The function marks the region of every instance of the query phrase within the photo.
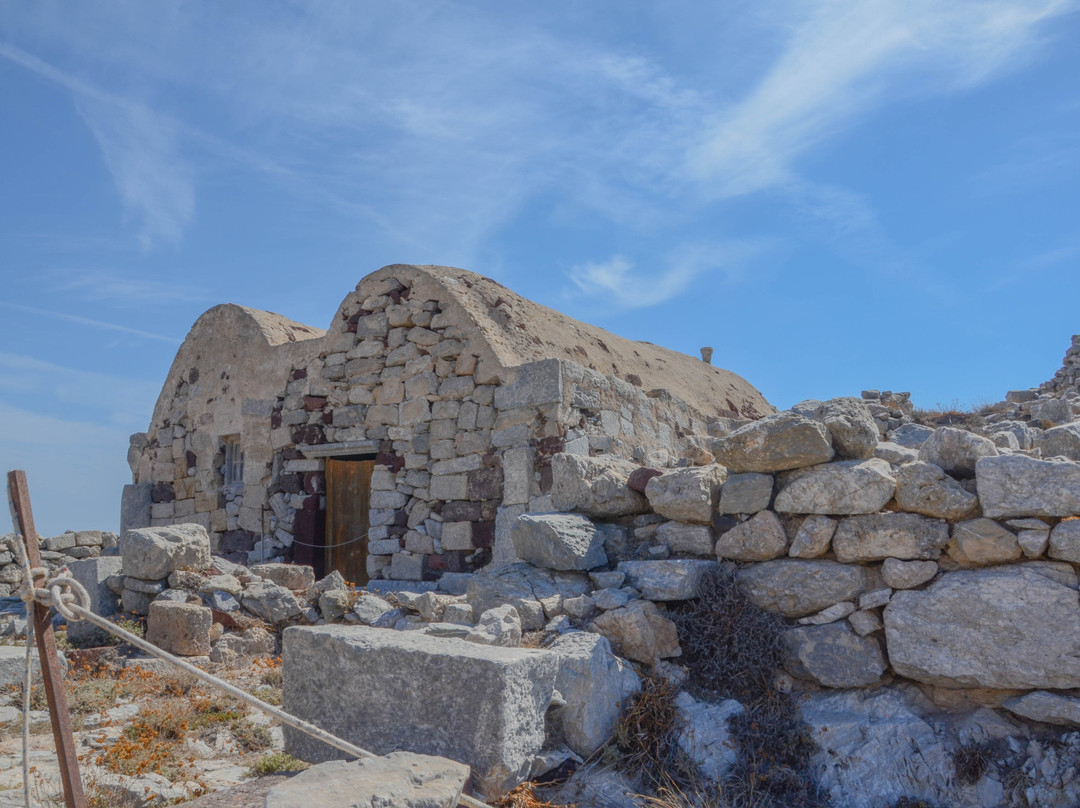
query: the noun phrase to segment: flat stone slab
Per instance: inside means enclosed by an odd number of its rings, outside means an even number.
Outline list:
[[[522,560],[548,569],[561,570],[587,570],[607,564],[607,557],[603,547],[603,537],[589,519],[578,514],[550,513],[546,514],[525,514],[518,517],[510,531],[515,553]]]
[[[1067,516],[1080,514],[1080,462],[1039,460],[1020,455],[980,458],[975,465],[978,493],[984,516],[991,518],[1003,518],[1033,516]]]
[[[925,590],[896,591],[884,612],[888,658],[896,674],[922,682],[949,687],[975,687],[1001,689],[1066,689],[1080,687],[1080,612],[1075,573],[1068,569],[1057,573],[1032,563],[945,573]]]
[[[290,627],[283,632],[283,709],[378,755],[400,750],[451,758],[472,767],[475,785],[487,796],[494,796],[528,776],[531,763],[545,742],[545,713],[551,701],[559,665],[559,656],[546,651],[481,645],[457,639],[365,627],[330,625],[315,627]],[[340,758],[341,752],[285,726],[285,750],[302,759],[317,762]]]
[[[338,808],[456,808],[469,772],[469,767],[444,758],[397,751],[384,757],[363,759],[358,761],[330,761],[314,766],[271,789],[265,798],[265,808],[315,808],[320,805]]]

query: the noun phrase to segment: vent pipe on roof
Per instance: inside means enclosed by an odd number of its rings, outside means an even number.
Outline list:
[[[713,347],[701,347],[700,350],[702,360],[706,363],[711,365],[711,363],[713,352]]]

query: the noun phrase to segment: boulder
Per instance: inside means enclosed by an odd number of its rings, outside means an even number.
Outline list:
[[[318,609],[324,619],[328,621],[335,621],[340,619],[350,610],[349,593],[345,589],[327,590],[318,596]]]
[[[872,456],[879,439],[878,429],[867,403],[860,399],[847,397],[829,400],[822,405],[812,417],[825,425],[837,454],[842,457],[856,459],[865,459]]]
[[[1041,451],[1043,457],[1064,457],[1074,461],[1080,461],[1080,421],[1055,427],[1036,435],[1033,440],[1033,446]]]
[[[564,703],[558,710],[557,721],[564,741],[576,753],[586,759],[612,737],[624,700],[640,688],[640,679],[633,669],[613,654],[610,644],[606,637],[590,632],[575,631],[559,636],[548,648],[559,657],[560,665],[554,688],[562,695]]]
[[[882,578],[888,586],[894,589],[909,589],[917,587],[932,579],[938,573],[938,564],[934,561],[905,561],[895,558],[886,558],[881,569]]]
[[[947,554],[962,567],[988,566],[1013,562],[1021,558],[1022,550],[1014,534],[992,519],[980,518],[955,524],[952,529],[952,538],[947,547]]]
[[[865,568],[824,560],[780,559],[742,568],[738,574],[740,584],[751,603],[759,608],[793,618],[812,614],[839,602],[854,599],[867,588],[867,574]]]
[[[888,434],[889,441],[905,448],[919,449],[933,433],[934,429],[924,425],[912,423],[907,423],[899,426]]]
[[[732,472],[773,472],[799,468],[826,462],[835,455],[825,425],[792,412],[780,412],[752,422],[713,442],[710,448],[719,463]]]
[[[896,673],[921,682],[949,687],[976,687],[1001,689],[1080,688],[1080,614],[1075,573],[1040,569],[1034,561],[1025,564],[945,573],[925,590],[897,591],[883,613],[889,658]]]
[[[1062,521],[1049,532],[1049,550],[1048,555],[1053,558],[1074,563],[1080,563],[1080,520]]]
[[[875,561],[891,557],[904,560],[919,559],[923,560],[939,558],[949,539],[948,525],[945,521],[930,519],[916,514],[900,513],[879,514],[851,516],[841,520],[833,537],[833,547],[837,560],[844,563]]]
[[[373,594],[362,592],[358,596],[356,601],[353,605],[353,612],[361,623],[370,625],[387,613],[394,610],[393,606],[385,600]]]
[[[602,613],[590,625],[590,629],[606,637],[618,653],[630,659],[655,666],[660,659],[681,656],[676,625],[660,611],[655,604],[647,600],[631,601],[627,606]]]
[[[274,786],[266,793],[265,808],[312,808],[316,806],[337,806],[341,808],[372,808],[376,806],[392,806],[396,808],[456,808],[469,774],[469,767],[446,758],[403,752],[392,752],[384,757],[367,758],[354,761],[333,760],[318,764]]]
[[[1080,727],[1080,699],[1046,691],[1034,691],[1023,695],[1005,700],[1002,706],[1011,712],[1031,720],[1055,725]]]
[[[605,565],[607,557],[603,547],[603,537],[589,519],[579,514],[525,514],[518,517],[511,528],[511,537],[516,555],[522,560],[547,569],[560,570],[586,570]]]
[[[892,498],[896,488],[896,481],[887,462],[873,458],[866,460],[829,463],[780,475],[780,487],[774,506],[776,511],[784,513],[840,514],[860,514],[877,512]]]
[[[166,526],[133,529],[126,531],[120,541],[120,551],[123,562],[123,571],[125,576],[146,580],[166,579],[174,570],[188,570],[199,571],[211,565],[210,542],[206,529],[197,523]]]
[[[590,517],[605,518],[643,513],[648,510],[648,502],[644,496],[630,488],[627,483],[629,476],[639,467],[631,462],[612,457],[594,457],[561,453],[551,458],[552,484],[550,495],[554,508],[559,511],[574,511]]]
[[[645,492],[652,510],[670,520],[709,525],[716,510],[722,486],[727,476],[727,471],[723,466],[711,465],[674,469],[652,478],[648,481]]]
[[[1006,420],[988,426],[988,436],[997,443],[998,435],[1007,434],[1012,438],[1005,441],[1011,446],[1015,439],[1016,449],[1027,450],[1033,447],[1034,438],[1038,433],[1038,427],[1034,428],[1028,424],[1020,421]]]
[[[655,535],[656,541],[665,545],[674,553],[681,553],[704,556],[710,556],[714,553],[715,539],[713,531],[709,526],[668,521],[658,527]]]
[[[1065,424],[1072,420],[1073,414],[1069,401],[1063,398],[1044,398],[1031,403],[1030,410],[1032,421],[1045,429],[1049,429],[1055,426]]]
[[[889,462],[890,464],[898,466],[918,460],[918,453],[917,449],[908,448],[892,442],[882,441],[876,446],[873,453],[873,457]]]
[[[716,562],[690,559],[664,559],[620,562],[617,570],[624,574],[626,583],[640,592],[642,597],[651,601],[677,601],[691,599],[697,597],[699,587],[704,574],[717,566]]]
[[[953,805],[950,786],[954,769],[952,752],[929,724],[914,709],[902,692],[893,688],[875,691],[855,690],[809,694],[800,704],[802,716],[818,749],[812,760],[820,785],[836,805],[848,808],[876,808],[901,804],[900,799],[923,800],[932,805]]]
[[[768,508],[772,500],[774,479],[771,474],[752,473],[732,474],[724,483],[721,489],[718,510],[720,514],[753,514]]]
[[[295,592],[300,591],[305,592],[315,585],[315,577],[312,566],[281,563],[266,563],[250,566],[250,574],[270,581],[278,585]]]
[[[954,521],[969,518],[977,513],[979,505],[978,497],[967,491],[955,480],[935,465],[920,461],[916,461],[903,466],[897,472],[896,504],[901,510]]]
[[[971,478],[975,476],[976,462],[982,457],[996,457],[999,453],[994,443],[989,439],[964,430],[952,427],[940,427],[934,431],[920,447],[919,456],[920,460],[937,466],[950,475],[961,478]]]
[[[522,634],[522,623],[517,611],[513,606],[507,604],[490,609],[482,613],[477,621],[476,627],[465,631],[465,638],[472,642],[488,645],[494,645],[504,647],[515,647],[520,645]]]
[[[466,595],[467,601],[477,616],[490,609],[505,604],[513,605],[521,617],[523,631],[541,630],[545,624],[544,613],[538,601],[555,596],[572,597],[588,593],[590,586],[586,576],[575,573],[543,570],[526,563],[518,563],[502,568],[476,574],[469,583]]]
[[[822,555],[828,550],[837,526],[837,520],[823,515],[809,515],[798,526],[788,552],[789,556],[796,558],[814,558]]]
[[[833,622],[828,624],[793,628],[782,634],[785,654],[784,667],[793,676],[810,680],[827,687],[843,688],[864,687],[878,683],[887,667],[879,642],[874,637],[857,635],[846,622]]]
[[[256,579],[245,588],[241,602],[244,609],[264,620],[275,625],[299,616],[303,610],[298,600],[291,590],[265,579]]]
[[[1067,516],[1080,514],[1080,463],[1068,461],[1039,460],[1021,455],[1007,455],[998,457],[985,457],[978,461],[976,469],[978,493],[984,515],[991,518],[1003,518],[1023,516]]]
[[[715,782],[723,779],[738,760],[738,749],[728,725],[731,719],[746,712],[744,707],[735,699],[728,699],[716,704],[696,700],[688,693],[680,691],[675,701],[682,723],[677,739],[678,745],[696,765],[700,773],[706,780]]]
[[[400,750],[447,757],[471,766],[477,787],[485,797],[494,797],[524,779],[545,738],[545,714],[551,700],[559,664],[558,657],[546,651],[481,645],[458,639],[431,637],[414,631],[400,632],[364,627],[328,625],[315,627],[290,627],[284,631],[283,650],[284,710],[378,755]],[[342,753],[288,726],[284,728],[286,752],[312,762],[341,758]],[[334,660],[332,665],[312,665],[317,659]]]
[[[745,522],[740,523],[721,535],[717,541],[715,549],[717,557],[740,561],[767,561],[786,554],[788,547],[787,536],[776,514],[771,511],[761,511]]]
[[[171,653],[181,656],[204,656],[210,653],[210,633],[213,622],[212,610],[205,607],[186,603],[165,601],[155,601],[150,606],[147,618],[145,639],[149,642]]]

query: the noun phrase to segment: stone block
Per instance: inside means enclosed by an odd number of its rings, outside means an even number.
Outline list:
[[[653,602],[646,600],[635,600],[623,607],[604,612],[591,623],[590,629],[606,637],[618,653],[630,659],[655,666],[661,659],[681,656],[676,626]]]
[[[1032,516],[1068,516],[1080,514],[1080,463],[1068,461],[1039,460],[1021,455],[1005,455],[997,457],[983,457],[976,462],[976,475],[978,494],[984,515],[990,518],[1002,518]]]
[[[845,563],[883,560],[890,557],[906,560],[933,560],[939,558],[949,539],[948,524],[941,520],[932,519],[915,514],[899,513],[878,514],[851,516],[841,520],[833,537],[833,547],[837,560]]]
[[[718,508],[720,514],[753,514],[768,508],[772,499],[774,480],[772,475],[757,473],[732,474],[724,483],[720,493]]]
[[[720,496],[721,487],[727,476],[727,470],[721,466],[713,464],[705,466],[675,469],[653,477],[646,483],[645,494],[653,511],[670,520],[692,523],[710,524]]]
[[[774,512],[765,510],[755,514],[752,518],[733,527],[718,538],[715,549],[716,555],[720,558],[742,561],[767,561],[786,554],[788,549],[788,540],[782,525]]]
[[[990,439],[953,427],[942,427],[935,430],[920,447],[919,454],[920,460],[937,466],[954,477],[967,478],[975,478],[977,461],[984,457],[995,457],[999,454],[996,446]]]
[[[711,443],[710,449],[718,462],[733,472],[772,472],[800,468],[830,461],[834,455],[830,438],[824,425],[792,412],[780,412],[750,423]]]
[[[152,494],[153,487],[152,483],[125,484],[122,492],[120,514],[120,529],[121,535],[130,529],[149,527],[151,520]]]
[[[603,537],[588,518],[577,514],[526,514],[519,517],[511,529],[511,537],[515,553],[520,559],[547,569],[562,570],[586,570],[606,565],[607,557],[603,547]]]
[[[481,794],[492,798],[527,777],[533,759],[542,747],[545,735],[545,714],[551,700],[559,664],[558,656],[545,651],[487,646],[455,639],[361,627],[289,627],[283,641],[284,709],[378,755],[400,750],[447,757],[471,766]],[[342,757],[341,753],[290,728],[285,728],[286,751],[305,760],[322,761]],[[334,659],[335,665],[311,665],[312,659]],[[404,675],[387,676],[390,670]]]
[[[673,553],[682,553],[701,556],[712,556],[714,552],[715,538],[712,530],[709,526],[671,521],[661,524],[656,531],[656,540],[668,546]]]
[[[655,601],[668,601],[687,600],[696,597],[703,577],[709,570],[716,568],[716,562],[690,559],[665,559],[661,560],[625,561],[619,563],[617,572],[624,573],[626,584],[638,590],[645,599]]]
[[[134,529],[125,532],[120,541],[120,550],[125,575],[145,580],[165,579],[174,570],[201,570],[210,566],[211,560],[209,537],[205,528],[194,524],[179,525]]]
[[[612,457],[594,458],[562,453],[552,457],[551,465],[552,477],[551,497],[555,508],[560,511],[575,511],[590,517],[602,518],[645,513],[649,507],[646,498],[628,486],[629,475],[638,467],[631,462]]]
[[[212,611],[208,608],[190,603],[157,600],[151,604],[147,615],[146,640],[163,649],[179,656],[204,656],[210,653],[210,633],[213,622]]]
[[[296,564],[276,563],[254,564],[250,569],[251,574],[272,582],[292,591],[305,591],[315,585],[315,578],[314,569],[310,566]]]
[[[875,513],[892,498],[896,488],[896,481],[887,462],[874,458],[866,460],[828,463],[781,475],[779,480],[781,488],[777,494],[774,507],[776,511],[784,513],[828,514],[836,515]]]
[[[561,403],[563,399],[563,376],[561,362],[555,358],[519,365],[513,379],[495,389],[494,405],[497,410],[517,409],[552,403]]]
[[[739,582],[751,603],[760,608],[782,614],[786,617],[800,617],[812,614],[840,602],[854,599],[866,589],[868,582],[866,570],[861,567],[824,560],[781,559],[745,567],[739,571]]]
[[[86,588],[90,598],[89,609],[102,617],[110,617],[118,612],[120,605],[119,599],[108,585],[107,580],[112,576],[120,574],[122,559],[118,556],[104,556],[69,562],[68,568],[75,579]],[[86,645],[106,642],[110,635],[86,621],[68,622],[68,637],[73,643]]]
[[[847,623],[840,622],[823,625],[799,627],[786,631],[783,636],[785,655],[784,665],[787,671],[798,678],[809,679],[827,687],[842,688],[867,687],[878,683],[887,666],[880,644],[876,638],[856,634]]]

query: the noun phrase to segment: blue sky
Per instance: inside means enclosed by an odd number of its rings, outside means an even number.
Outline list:
[[[744,375],[778,407],[875,388],[911,391],[918,406],[987,403],[1051,377],[1080,324],[1080,17],[1077,2],[644,2],[64,3],[0,1],[0,452],[5,468],[27,468],[40,532],[116,526],[128,435],[145,428],[174,352],[199,313],[220,302],[238,302],[325,328],[344,295],[367,273],[394,262],[450,264],[488,275],[526,296],[619,334],[690,353],[714,345],[714,363]]]

